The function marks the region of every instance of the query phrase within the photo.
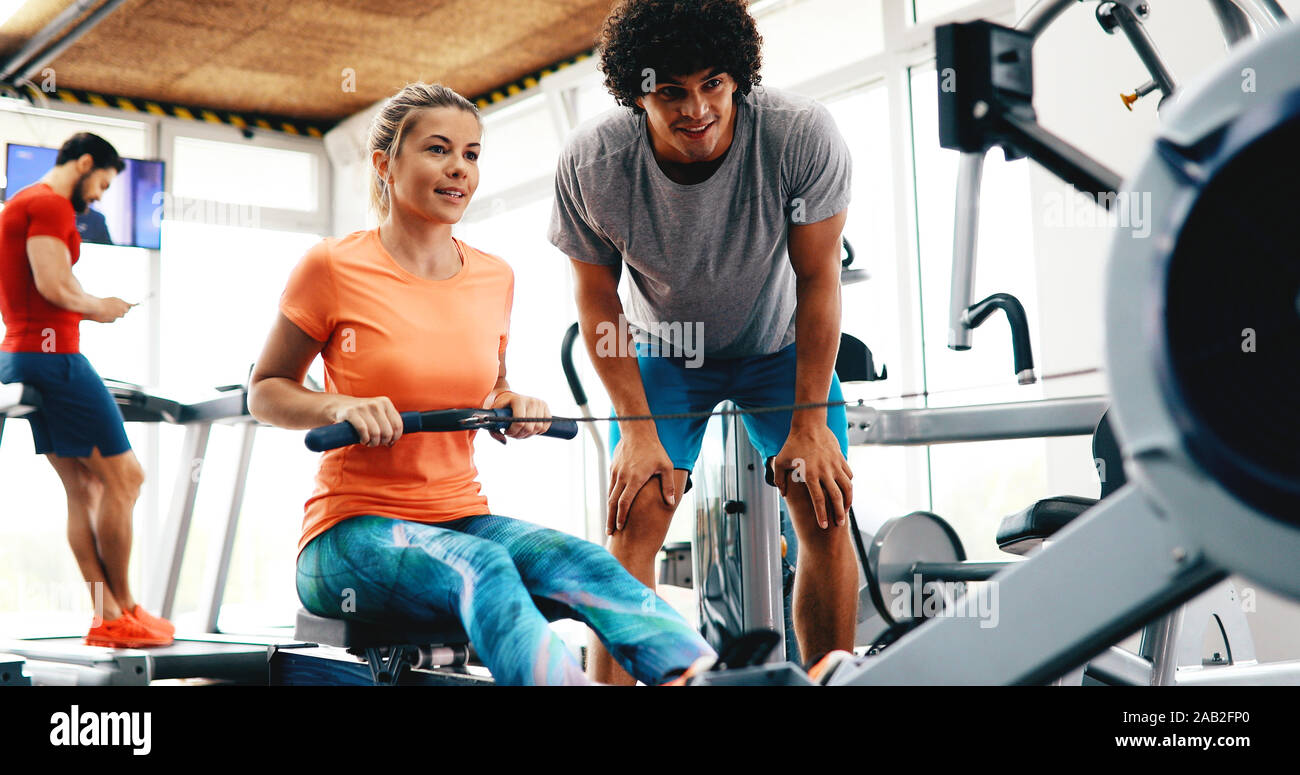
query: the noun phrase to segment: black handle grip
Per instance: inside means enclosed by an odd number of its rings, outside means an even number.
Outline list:
[[[565,439],[570,439],[575,438],[578,432],[577,421],[566,419],[552,419],[548,430],[539,435]],[[512,418],[512,410],[508,408],[500,408],[492,410],[498,417],[507,418]]]
[[[1000,309],[1005,312],[1011,331],[1013,342],[1013,354],[1015,373],[1019,375],[1033,370],[1034,364],[1027,316],[1022,304],[1015,296],[1007,293],[995,293],[967,309],[968,327],[973,329],[979,326],[995,311]]]
[[[305,443],[307,448],[315,452],[320,452],[360,443],[360,437],[356,430],[350,423],[344,422],[312,429],[306,434]],[[443,414],[439,412],[422,413],[415,411],[401,412],[404,433],[412,433],[425,431],[444,431],[461,430],[464,428],[444,423],[430,423],[430,427],[424,427],[423,415]],[[577,423],[572,420],[553,420],[548,430],[541,435],[558,438],[571,439],[578,435]],[[500,408],[490,411],[505,420],[511,419],[512,415],[510,408]],[[510,423],[503,422],[500,427],[503,428]]]
[[[339,448],[359,443],[360,439],[358,432],[350,423],[343,422],[330,425],[318,427],[311,430],[306,434],[305,443],[309,450],[319,452]],[[421,431],[420,412],[414,411],[401,413],[404,433]]]
[[[578,406],[584,406],[587,402],[587,398],[573,361],[573,346],[579,335],[579,323],[575,322],[567,329],[562,343],[561,354],[562,368],[571,391]]]

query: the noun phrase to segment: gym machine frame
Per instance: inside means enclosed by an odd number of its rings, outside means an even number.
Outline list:
[[[1182,683],[1271,683],[1296,679],[1296,664],[1234,666],[1179,676],[1143,674],[1140,657],[1126,663],[1102,651],[1142,625],[1221,581],[1234,568],[1295,597],[1300,591],[1300,580],[1287,559],[1300,545],[1300,534],[1276,506],[1295,494],[1297,482],[1273,475],[1255,459],[1239,465],[1272,500],[1253,494],[1239,481],[1220,485],[1204,462],[1212,455],[1236,461],[1244,455],[1199,425],[1216,421],[1214,414],[1198,416],[1183,398],[1170,347],[1144,316],[1149,305],[1136,302],[1134,288],[1162,299],[1165,289],[1153,285],[1151,266],[1166,263],[1170,240],[1135,241],[1121,228],[1108,266],[1107,351],[1115,410],[1131,482],[1068,525],[1048,548],[993,577],[1000,586],[1002,626],[982,631],[974,618],[938,618],[927,622],[878,655],[832,674],[831,684],[940,683],[1046,683],[1089,661],[1121,682]],[[1156,200],[1155,223],[1177,223],[1201,186],[1213,185],[1214,173],[1282,126],[1294,128],[1300,108],[1295,72],[1300,35],[1289,27],[1246,52],[1236,51],[1217,76],[1181,106],[1131,187],[1172,193]],[[958,92],[939,95],[948,121],[943,143],[949,147],[1007,145],[1036,159],[1071,184],[1097,197],[1120,189],[1098,164],[1077,163],[1076,151],[1033,123],[1031,49],[1035,36],[1067,3],[1040,3],[1029,34],[979,23],[940,28],[939,63],[960,67]],[[1247,62],[1281,76],[1253,101],[1244,100],[1233,73]],[[1179,629],[1210,613],[1194,605],[1156,629],[1148,652],[1168,651]],[[1218,148],[1196,142],[1217,133]],[[1225,106],[1236,108],[1240,116],[1226,122]],[[1167,654],[1165,672],[1182,660]]]

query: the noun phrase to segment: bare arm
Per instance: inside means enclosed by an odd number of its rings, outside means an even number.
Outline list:
[[[795,397],[797,403],[824,403],[829,392],[840,340],[841,307],[840,286],[840,242],[846,211],[817,223],[790,227],[787,250],[796,275],[797,308],[796,313],[797,349]],[[774,481],[783,494],[788,496],[789,471],[804,469],[800,479],[808,489],[817,523],[825,530],[831,524],[843,525],[852,502],[852,471],[844,457],[834,433],[826,426],[826,408],[794,411],[787,440],[773,462]]]
[[[796,329],[797,333],[796,403],[813,403],[825,401],[829,390],[840,343],[841,309],[841,263],[840,256],[842,232],[848,213],[843,211],[818,223],[790,227],[787,251],[796,275]],[[825,425],[826,409],[796,411],[791,427]]]
[[[590,358],[609,395],[618,416],[650,414],[643,383],[626,328],[619,325],[624,312],[617,290],[621,266],[609,267],[572,260],[575,273],[575,290],[581,328]],[[659,439],[655,423],[647,421],[619,422],[622,438],[616,449],[611,466],[610,487],[607,508],[607,531],[610,535],[624,528],[631,505],[643,486],[653,477],[659,477],[661,497],[666,504],[675,505],[676,499],[672,463]]]
[[[259,421],[289,429],[305,429],[346,421],[355,426],[365,446],[392,445],[402,435],[402,425],[400,415],[387,397],[357,397],[311,391],[301,384],[311,363],[324,347],[324,343],[311,338],[280,312],[250,378],[248,402],[250,413]]]
[[[66,244],[58,238],[47,236],[30,237],[26,244],[29,261],[37,290],[48,302],[58,307],[79,313],[99,322],[110,322],[122,316],[130,306],[120,299],[114,298],[103,299],[85,292],[71,271],[71,258]]]

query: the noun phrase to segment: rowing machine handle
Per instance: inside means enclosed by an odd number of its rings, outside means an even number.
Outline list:
[[[320,452],[360,443],[360,437],[356,430],[350,423],[342,422],[312,429],[306,435],[305,444],[311,451]],[[432,428],[422,428],[422,413],[417,411],[401,412],[404,434],[425,431],[435,431],[460,430],[452,427]],[[541,435],[572,440],[577,434],[577,423],[572,420],[552,420],[550,427]],[[512,412],[508,407],[489,410],[504,419],[512,417]],[[502,423],[503,428],[509,423]]]
[[[578,433],[578,426],[576,421],[569,419],[552,419],[548,430],[538,435],[564,439],[574,439]],[[513,417],[511,408],[506,407],[490,410],[499,417],[507,419]],[[500,426],[504,429],[510,423],[504,423]]]

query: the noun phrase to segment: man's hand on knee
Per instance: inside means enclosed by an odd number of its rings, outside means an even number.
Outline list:
[[[806,487],[819,526],[824,529],[829,527],[833,518],[835,525],[845,525],[848,508],[852,505],[852,472],[840,449],[839,443],[833,432],[824,425],[806,428],[792,428],[782,449],[772,460],[772,481],[787,500],[793,488]]]
[[[624,435],[616,448],[611,468],[609,500],[607,507],[607,534],[611,535],[624,529],[632,505],[640,491],[652,477],[659,477],[662,502],[670,509],[675,508],[677,495],[672,462],[657,437],[639,437]]]

